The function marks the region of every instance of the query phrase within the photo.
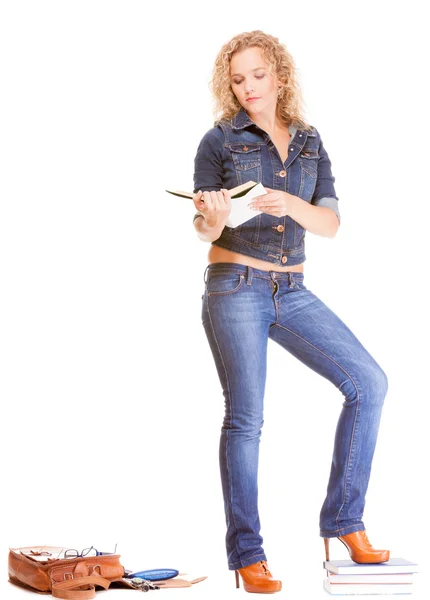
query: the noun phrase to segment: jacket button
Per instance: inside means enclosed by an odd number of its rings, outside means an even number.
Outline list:
[[[288,259],[287,256],[283,256],[281,260],[282,260],[283,263],[286,263]]]
[[[285,177],[286,176],[286,172],[285,170],[281,170],[279,173],[280,178],[281,177]]]
[[[284,230],[284,226],[282,225],[278,225],[276,228],[278,232],[283,232]]]

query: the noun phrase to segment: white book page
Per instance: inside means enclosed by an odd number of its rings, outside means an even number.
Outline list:
[[[262,211],[250,209],[247,205],[256,197],[267,193],[262,183],[257,183],[248,193],[241,197],[231,199],[231,211],[228,219],[226,225],[233,228],[237,227],[243,223],[261,213]]]

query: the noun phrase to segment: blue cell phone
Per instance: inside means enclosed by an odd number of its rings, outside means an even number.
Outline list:
[[[169,569],[153,569],[149,570],[142,571],[130,573],[125,576],[130,579],[135,578],[139,578],[144,579],[150,581],[158,581],[173,578],[179,574],[179,570]]]

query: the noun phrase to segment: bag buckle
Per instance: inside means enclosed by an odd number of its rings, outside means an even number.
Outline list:
[[[129,580],[132,585],[135,589],[139,589],[144,592],[155,589],[160,589],[160,586],[157,585],[148,580],[143,579],[138,577],[136,577],[130,580]]]

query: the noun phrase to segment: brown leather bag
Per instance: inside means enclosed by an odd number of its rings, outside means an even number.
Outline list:
[[[94,598],[97,585],[107,590],[112,582],[119,582],[126,587],[134,588],[132,584],[124,578],[125,570],[120,561],[120,556],[116,554],[102,554],[104,555],[61,559],[55,558],[64,549],[52,547],[33,547],[10,549],[8,561],[8,568],[9,578],[11,582],[36,592],[50,594],[54,597],[66,600],[88,600]]]

